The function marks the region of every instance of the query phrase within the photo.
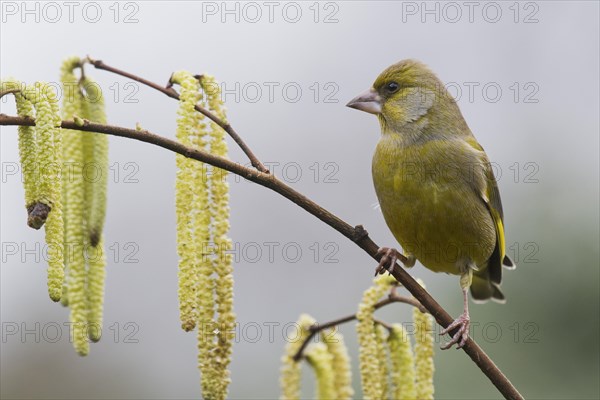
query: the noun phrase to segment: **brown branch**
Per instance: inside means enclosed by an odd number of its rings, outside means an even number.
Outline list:
[[[353,314],[321,324],[314,324],[309,328],[310,332],[303,342],[301,346],[293,357],[295,361],[299,361],[302,357],[304,350],[315,335],[321,331],[330,328],[352,321],[356,319],[356,314]],[[416,299],[399,295],[392,291],[387,298],[384,299],[374,305],[375,310],[386,306],[393,303],[403,303],[411,305],[417,308],[422,312],[428,312]]]
[[[208,110],[197,104],[195,109],[210,119],[222,128],[237,144],[250,160],[251,164],[259,171],[265,173],[269,173],[269,171],[246,144],[230,124],[222,120]],[[130,73],[110,66],[99,60],[95,60],[88,56],[85,61],[93,65],[96,69],[103,70],[128,78],[143,84],[163,93],[168,96],[179,101],[180,95],[170,86],[164,87],[148,80]]]
[[[352,226],[284,183],[271,174],[258,171],[244,166],[224,158],[216,156],[206,152],[187,147],[177,142],[146,131],[140,131],[114,126],[98,124],[85,121],[84,126],[79,126],[72,121],[63,121],[61,127],[68,129],[90,132],[94,132],[129,138],[153,144],[190,158],[210,164],[241,176],[251,181],[273,190],[291,201],[330,226],[355,243],[378,262],[381,256],[377,254],[379,247],[368,235],[365,229],[361,226]],[[506,399],[522,399],[523,397],[483,350],[469,337],[463,349]],[[442,327],[446,327],[454,320],[429,294],[422,286],[418,283],[399,265],[395,263],[392,274],[430,313]],[[29,118],[9,116],[0,113],[0,125],[22,125],[31,126],[35,125],[35,121]],[[456,329],[451,334],[456,334]]]

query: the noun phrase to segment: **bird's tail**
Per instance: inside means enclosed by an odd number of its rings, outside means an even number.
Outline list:
[[[498,264],[492,265],[488,264],[483,268],[474,272],[471,287],[470,285],[471,296],[475,302],[483,303],[490,299],[499,303],[505,303],[506,299],[500,288],[500,284],[502,276],[502,267],[511,270],[516,268],[516,264],[505,254],[502,261],[502,266]]]
[[[475,272],[473,276],[472,283],[470,287],[471,295],[475,302],[485,302],[490,299],[499,303],[505,303],[506,300],[504,295],[501,291],[499,285],[491,281],[487,270],[483,270],[482,272]]]

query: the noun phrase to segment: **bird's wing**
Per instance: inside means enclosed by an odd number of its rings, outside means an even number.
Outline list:
[[[492,167],[482,146],[473,138],[468,138],[467,143],[474,148],[482,153],[482,163],[484,168],[485,182],[485,188],[475,188],[479,191],[479,195],[486,205],[493,220],[496,232],[496,246],[488,262],[488,269],[490,280],[496,284],[500,284],[503,264],[508,267],[515,266],[510,258],[506,256],[506,247],[503,220],[503,210],[499,191]]]

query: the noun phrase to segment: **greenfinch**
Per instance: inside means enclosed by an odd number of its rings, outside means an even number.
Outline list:
[[[379,249],[380,261],[377,272],[382,273],[400,259],[406,267],[412,267],[417,260],[432,271],[460,275],[460,285],[463,293],[464,311],[442,334],[457,330],[453,337],[441,348],[462,347],[466,343],[469,333],[468,289],[474,301],[494,300],[502,303],[506,300],[500,289],[502,266],[512,269],[515,265],[506,254],[502,204],[497,184],[487,155],[470,130],[455,101],[435,74],[424,64],[415,60],[404,60],[389,67],[379,75],[370,89],[349,102],[346,106],[377,115],[382,135],[376,147],[372,162],[372,174],[375,190],[385,221],[405,253],[386,247]]]

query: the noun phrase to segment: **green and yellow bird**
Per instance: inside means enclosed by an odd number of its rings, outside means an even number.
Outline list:
[[[457,334],[442,348],[448,348],[455,344],[460,348],[466,343],[469,333],[468,288],[475,301],[493,300],[504,303],[505,298],[500,289],[502,266],[513,269],[515,265],[506,254],[502,206],[499,192],[488,157],[468,127],[455,101],[435,74],[424,64],[415,60],[404,60],[389,67],[380,74],[370,89],[349,102],[346,106],[377,115],[380,123],[382,135],[373,156],[372,171],[374,186],[386,223],[402,247],[404,255],[392,248],[380,248],[381,257],[378,272],[382,273],[400,259],[410,268],[418,260],[431,271],[459,275],[464,301],[464,312],[442,334],[458,329]]]

